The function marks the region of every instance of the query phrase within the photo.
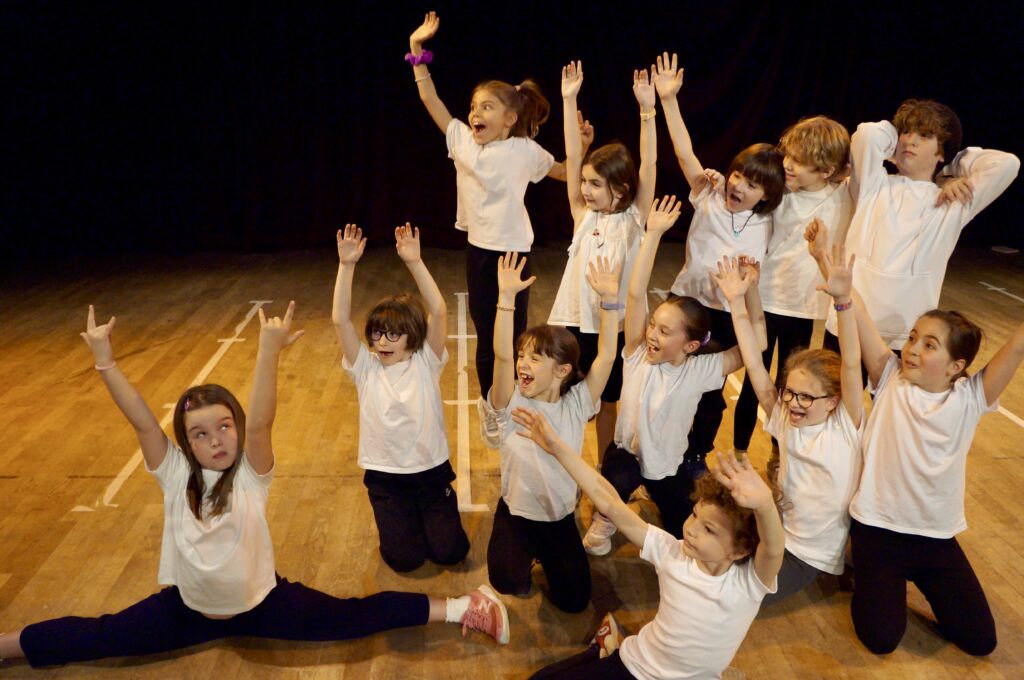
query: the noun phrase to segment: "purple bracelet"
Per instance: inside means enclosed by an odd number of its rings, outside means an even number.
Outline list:
[[[420,55],[418,56],[410,52],[405,55],[404,59],[414,67],[421,64],[431,64],[433,57],[433,53],[429,50],[423,49]]]

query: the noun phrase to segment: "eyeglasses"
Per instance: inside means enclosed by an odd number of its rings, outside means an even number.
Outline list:
[[[795,399],[798,405],[802,408],[810,408],[815,401],[833,396],[828,394],[824,395],[816,396],[808,394],[795,392],[785,387],[782,392],[781,398],[784,403],[789,403]]]
[[[375,328],[371,330],[370,335],[371,340],[374,342],[378,341],[382,336],[386,337],[389,342],[397,342],[405,333]]]

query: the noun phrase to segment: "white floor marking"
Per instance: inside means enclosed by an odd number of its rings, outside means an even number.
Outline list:
[[[188,387],[195,386],[203,383],[233,343],[245,341],[240,334],[262,306],[269,304],[273,300],[250,300],[251,307],[242,321],[235,327],[234,336],[226,339],[217,339],[220,346],[217,351],[200,371]],[[101,504],[107,507],[119,507],[116,503],[112,502],[119,490],[143,460],[140,447],[134,453],[115,478],[107,487],[101,499],[97,500],[91,507],[79,505],[73,508],[73,512],[88,512],[93,511]],[[165,430],[173,417],[174,404],[163,405],[168,411],[160,422],[161,428]]]
[[[472,504],[471,463],[469,432],[469,407],[477,402],[468,398],[468,339],[477,337],[467,333],[466,308],[467,292],[454,293],[457,298],[457,334],[447,336],[457,341],[458,400],[445,400],[446,404],[458,406],[457,421],[456,490],[460,512],[486,512],[490,510],[487,504]]]

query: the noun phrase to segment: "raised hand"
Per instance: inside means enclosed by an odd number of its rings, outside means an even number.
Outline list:
[[[813,258],[819,259],[826,253],[828,240],[828,229],[824,222],[819,218],[815,216],[805,229],[804,237],[808,244],[808,251]]]
[[[356,224],[346,224],[344,231],[339,229],[336,236],[339,259],[341,264],[356,264],[364,253],[367,239],[363,238],[361,229]]]
[[[541,448],[548,453],[554,455],[558,437],[544,415],[540,412],[520,407],[516,407],[511,414],[512,420],[524,429],[516,430],[516,434],[533,441]]]
[[[567,98],[576,97],[580,91],[583,79],[582,61],[570,62],[570,63],[562,68],[561,93],[563,98]]]
[[[266,318],[263,308],[259,309],[260,328],[259,349],[277,353],[293,344],[296,340],[304,334],[305,330],[300,330],[290,334],[291,324],[295,306],[295,301],[290,301],[289,305],[283,319],[276,317]]]
[[[434,11],[430,11],[425,16],[423,23],[413,31],[410,37],[410,45],[421,45],[435,35],[439,27],[440,20]]]
[[[958,201],[964,205],[969,204],[973,198],[973,183],[968,177],[956,177],[944,181],[940,186],[940,192],[935,205],[937,206]]]
[[[522,280],[522,272],[527,260],[525,256],[520,259],[516,252],[507,252],[498,260],[498,271],[497,275],[499,291],[517,294],[531,285],[538,277],[532,276],[526,280]]]
[[[760,475],[752,466],[748,458],[737,460],[731,455],[724,455],[720,452],[716,452],[718,465],[711,469],[711,474],[729,491],[736,503],[742,507],[753,509],[763,508],[775,504],[772,492]]]
[[[633,91],[642,111],[646,112],[654,109],[656,104],[655,89],[654,85],[650,82],[647,68],[640,70],[634,70],[633,79]],[[654,68],[652,64],[651,71],[653,74]]]
[[[725,178],[723,174],[712,168],[705,168],[702,177],[698,179],[698,184],[692,188],[694,192],[699,193],[706,187],[709,182],[713,190],[724,196],[725,186]]]
[[[592,144],[594,140],[595,131],[589,120],[585,120],[581,111],[577,110],[577,122],[579,127],[581,143],[581,149],[588,149]]]
[[[589,261],[586,276],[589,286],[602,298],[618,298],[622,266],[621,262],[613,269],[607,257],[600,256],[594,261]]]
[[[671,54],[671,59],[666,51],[665,53],[657,57],[655,65],[652,69],[652,80],[660,98],[675,97],[681,89],[683,82],[683,69],[678,69],[678,58],[676,53]]]
[[[117,318],[112,316],[106,324],[96,326],[94,306],[89,304],[87,319],[87,331],[79,333],[92,352],[97,366],[109,366],[113,361],[113,353],[111,341],[111,335]]]
[[[676,196],[663,196],[660,200],[655,200],[651,211],[648,216],[646,227],[648,233],[653,233],[662,234],[672,227],[681,214],[682,202],[676,200]]]
[[[730,258],[726,256],[717,264],[717,272],[711,271],[712,280],[718,285],[725,299],[731,301],[744,296],[752,282],[749,271],[745,275],[741,272],[741,268],[737,258]]]
[[[831,256],[826,251],[822,256],[822,261],[828,273],[827,282],[816,286],[817,290],[824,292],[837,299],[841,298],[848,299],[852,294],[852,270],[856,255],[852,254],[847,265],[845,245],[841,244],[833,244]]]
[[[420,244],[420,234],[418,226],[414,229],[408,221],[404,226],[399,226],[395,228],[396,251],[401,259],[406,263],[415,262],[421,259]]]

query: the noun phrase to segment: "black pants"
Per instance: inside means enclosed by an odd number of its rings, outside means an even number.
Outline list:
[[[596,645],[591,645],[584,652],[547,666],[531,676],[530,680],[545,680],[549,679],[568,680],[632,680],[634,677],[623,664],[617,650],[611,655],[603,659],[599,658],[600,648]]]
[[[682,537],[683,524],[692,512],[694,504],[690,497],[694,490],[694,481],[707,472],[703,456],[686,455],[674,474],[659,480],[652,480],[642,477],[638,458],[624,449],[618,447],[613,443],[607,449],[601,471],[602,476],[606,478],[617,491],[621,499],[625,502],[636,488],[643,484],[658,508],[662,518],[663,528],[678,539]]]
[[[762,356],[763,365],[770,371],[772,358],[777,343],[779,358],[776,370],[776,384],[780,386],[785,362],[792,352],[809,346],[813,332],[813,319],[804,319],[765,312],[765,322],[768,345]],[[740,394],[735,408],[733,445],[736,450],[748,450],[757,419],[758,400],[749,378],[745,376]]]
[[[528,593],[531,587],[531,571],[533,559],[538,558],[549,583],[551,601],[562,611],[577,613],[587,608],[591,595],[591,578],[588,559],[577,528],[574,513],[554,522],[535,521],[512,515],[504,499],[499,499],[494,518],[492,533],[488,546],[487,559],[490,582],[499,593],[521,595]]]
[[[449,461],[434,468],[413,474],[398,474],[367,470],[364,477],[380,539],[380,554],[387,565],[397,572],[405,572],[418,568],[428,559],[438,564],[451,565],[463,561],[469,549],[469,541],[461,523],[456,494],[450,483],[456,478]]]
[[[688,452],[703,458],[714,449],[714,441],[721,422],[726,405],[723,394],[724,384],[722,389],[705,392],[698,403],[689,439]],[[711,340],[717,343],[721,350],[727,350],[737,345],[730,312],[708,308],[711,319]]]
[[[137,656],[165,652],[228,637],[243,636],[289,640],[319,641],[352,639],[391,629],[426,624],[429,614],[429,601],[427,595],[384,591],[365,598],[340,599],[279,577],[278,583],[260,604],[251,610],[225,620],[210,619],[187,607],[182,600],[177,587],[168,587],[120,612],[94,618],[64,617],[30,625],[22,631],[20,642],[29,664],[34,667],[48,666],[113,657]]]
[[[494,359],[493,336],[498,296],[497,271],[498,261],[505,253],[482,249],[467,243],[466,256],[466,270],[469,311],[474,325],[477,338],[476,347],[476,368],[482,397],[486,397],[493,381]],[[529,296],[529,287],[519,293],[515,299],[514,326],[513,339],[518,338],[527,327]],[[528,259],[522,273],[524,281],[531,275],[531,265]],[[530,253],[517,253],[521,257]]]
[[[772,604],[782,600],[804,589],[816,580],[823,572],[800,559],[789,551],[785,549],[783,563],[777,577],[777,592],[767,594],[762,601],[763,606]]]
[[[850,525],[856,580],[852,603],[852,618],[858,638],[872,653],[885,654],[894,651],[904,634],[907,622],[906,591],[907,580],[913,582],[927,599],[937,619],[939,629],[945,637],[969,654],[980,656],[989,655],[997,645],[995,625],[985,594],[969,562],[955,538],[939,539],[895,532],[863,524],[854,519]]]

